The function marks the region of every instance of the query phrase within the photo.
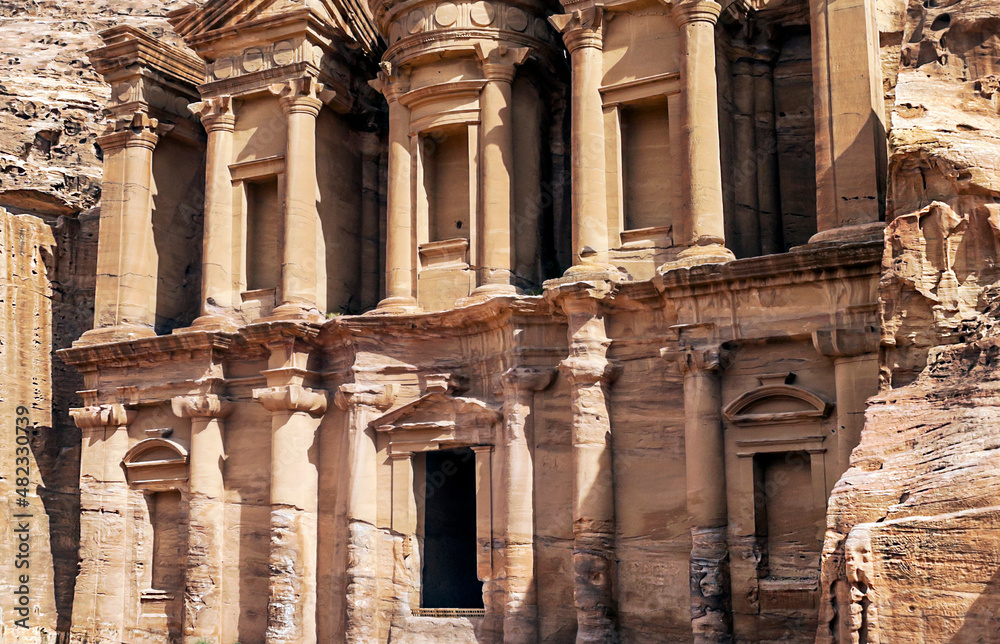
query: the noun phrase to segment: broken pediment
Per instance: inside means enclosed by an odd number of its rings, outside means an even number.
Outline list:
[[[129,485],[134,488],[149,491],[159,491],[176,489],[188,479],[188,452],[180,443],[164,438],[150,438],[141,441],[132,447],[126,454],[122,463]]]
[[[368,53],[380,51],[381,41],[372,19],[367,3],[347,0],[210,0],[201,6],[192,5],[170,13],[168,18],[175,31],[189,43],[211,39],[210,35],[217,31],[221,37],[228,30],[257,26],[276,26],[282,18],[311,17],[308,22],[313,23],[316,19],[329,29],[338,30]]]
[[[498,408],[475,399],[458,397],[435,391],[372,421],[371,425],[377,432],[389,435],[390,453],[417,452],[468,446],[493,444],[496,431],[502,419],[502,413]]]
[[[788,423],[826,418],[834,406],[808,390],[788,384],[765,384],[741,395],[725,408],[724,415],[730,422],[739,425],[769,423],[767,424]]]

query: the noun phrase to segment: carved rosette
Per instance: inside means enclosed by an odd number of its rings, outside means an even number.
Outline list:
[[[545,18],[545,8],[541,4],[529,11],[524,5],[514,6],[480,0],[429,2],[380,2],[376,0],[373,5],[378,21],[390,44],[385,58],[400,63],[413,56],[440,48],[453,49],[463,41],[486,39],[510,43],[512,47],[553,48],[556,43],[556,38]]]
[[[262,388],[253,390],[253,398],[267,410],[273,412],[304,412],[316,417],[323,415],[327,408],[327,392],[313,390],[299,385],[288,385],[286,386]]]

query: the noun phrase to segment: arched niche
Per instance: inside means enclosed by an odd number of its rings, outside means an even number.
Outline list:
[[[188,479],[188,451],[180,443],[164,438],[149,438],[136,443],[126,454],[122,463],[130,487],[147,492],[178,490]]]

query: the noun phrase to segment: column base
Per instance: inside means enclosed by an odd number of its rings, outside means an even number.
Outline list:
[[[304,305],[291,303],[287,303],[276,307],[267,317],[260,321],[292,321],[315,322],[322,322],[325,318],[317,309],[308,307]]]
[[[882,240],[884,235],[885,222],[880,221],[869,223],[850,225],[819,232],[809,239],[808,245],[831,243],[858,243]]]
[[[421,313],[422,310],[415,298],[407,296],[392,296],[381,300],[375,309],[364,314],[367,315],[400,315]]]
[[[469,298],[464,298],[458,301],[470,300],[479,301],[494,297],[513,296],[517,296],[517,289],[513,284],[505,283],[494,283],[484,284],[474,289]]]
[[[157,337],[154,329],[146,326],[125,324],[89,330],[73,343],[74,347],[81,346],[131,341],[149,337]]]
[[[188,328],[174,329],[173,334],[182,334],[188,332],[212,332],[233,333],[237,331],[240,325],[234,319],[227,316],[216,314],[207,314],[199,317],[194,320]]]
[[[611,264],[588,263],[586,262],[570,266],[561,277],[545,281],[543,288],[549,288],[577,282],[604,281],[611,281],[616,282],[625,280],[628,276],[618,267]]]
[[[707,245],[697,245],[688,247],[678,253],[677,257],[673,260],[665,263],[657,269],[658,275],[679,268],[688,268],[701,265],[727,263],[735,260],[735,255],[727,248],[720,244],[709,244]]]

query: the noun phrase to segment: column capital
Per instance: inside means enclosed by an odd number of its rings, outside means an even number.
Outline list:
[[[377,91],[383,94],[389,103],[397,102],[399,98],[409,90],[409,70],[397,66],[387,61],[383,61],[380,65],[380,69],[376,78],[369,81],[368,84]]]
[[[535,392],[544,390],[551,385],[555,377],[556,369],[551,367],[540,367],[518,366],[509,369],[502,374],[501,379],[503,390],[512,392],[527,391]]]
[[[475,43],[476,52],[482,64],[483,71],[487,80],[511,83],[516,73],[516,67],[523,63],[530,53],[530,49],[525,47],[517,48],[510,47],[505,44],[487,40],[480,40]]]
[[[335,94],[332,90],[328,90],[312,76],[302,76],[285,82],[270,85],[268,89],[273,95],[277,96],[281,107],[286,116],[294,114],[307,114],[316,117],[325,102],[331,99]]]
[[[721,11],[721,5],[713,0],[684,0],[673,3],[670,13],[678,27],[682,27],[688,24],[699,22],[705,22],[715,25],[718,21]]]
[[[156,118],[150,118],[146,112],[137,111],[130,117],[122,118],[109,121],[105,130],[97,139],[98,145],[106,152],[128,148],[144,148],[151,151],[155,148],[160,136],[173,128],[169,124],[161,124]]]
[[[124,405],[115,403],[71,409],[70,415],[79,429],[93,429],[128,425],[135,420],[137,411],[126,409]]]
[[[226,132],[233,132],[235,128],[235,115],[233,109],[232,96],[225,95],[216,97],[208,98],[200,102],[189,104],[188,109],[194,114],[199,116],[205,128],[209,133],[217,131]]]
[[[175,415],[182,418],[225,418],[233,410],[230,402],[216,394],[195,394],[191,395],[178,396],[171,399],[171,409]]]
[[[383,411],[391,408],[395,400],[395,393],[393,385],[389,384],[384,385],[351,383],[347,383],[339,387],[334,397],[334,402],[337,407],[345,412],[351,405],[366,405]]]
[[[606,386],[614,383],[621,374],[622,367],[605,359],[583,356],[570,356],[558,364],[558,370],[565,374],[573,386],[583,386],[595,384],[600,384]]]
[[[314,390],[297,385],[282,386],[254,389],[252,393],[253,399],[262,405],[267,410],[273,412],[283,411],[296,412],[304,412],[316,417],[323,415],[327,409],[327,392]]]
[[[834,358],[853,357],[878,352],[880,337],[877,328],[872,325],[860,328],[831,328],[814,331],[812,337],[814,346],[821,355]]]
[[[549,17],[550,24],[563,35],[564,42],[571,53],[579,49],[590,47],[598,49],[603,49],[603,8],[598,6],[593,6],[564,14],[556,14]]]
[[[661,357],[667,360],[676,362],[679,369],[685,376],[719,372],[725,370],[732,363],[733,353],[730,349],[719,346],[718,347],[696,348],[683,348],[679,349],[667,348],[661,349]]]

